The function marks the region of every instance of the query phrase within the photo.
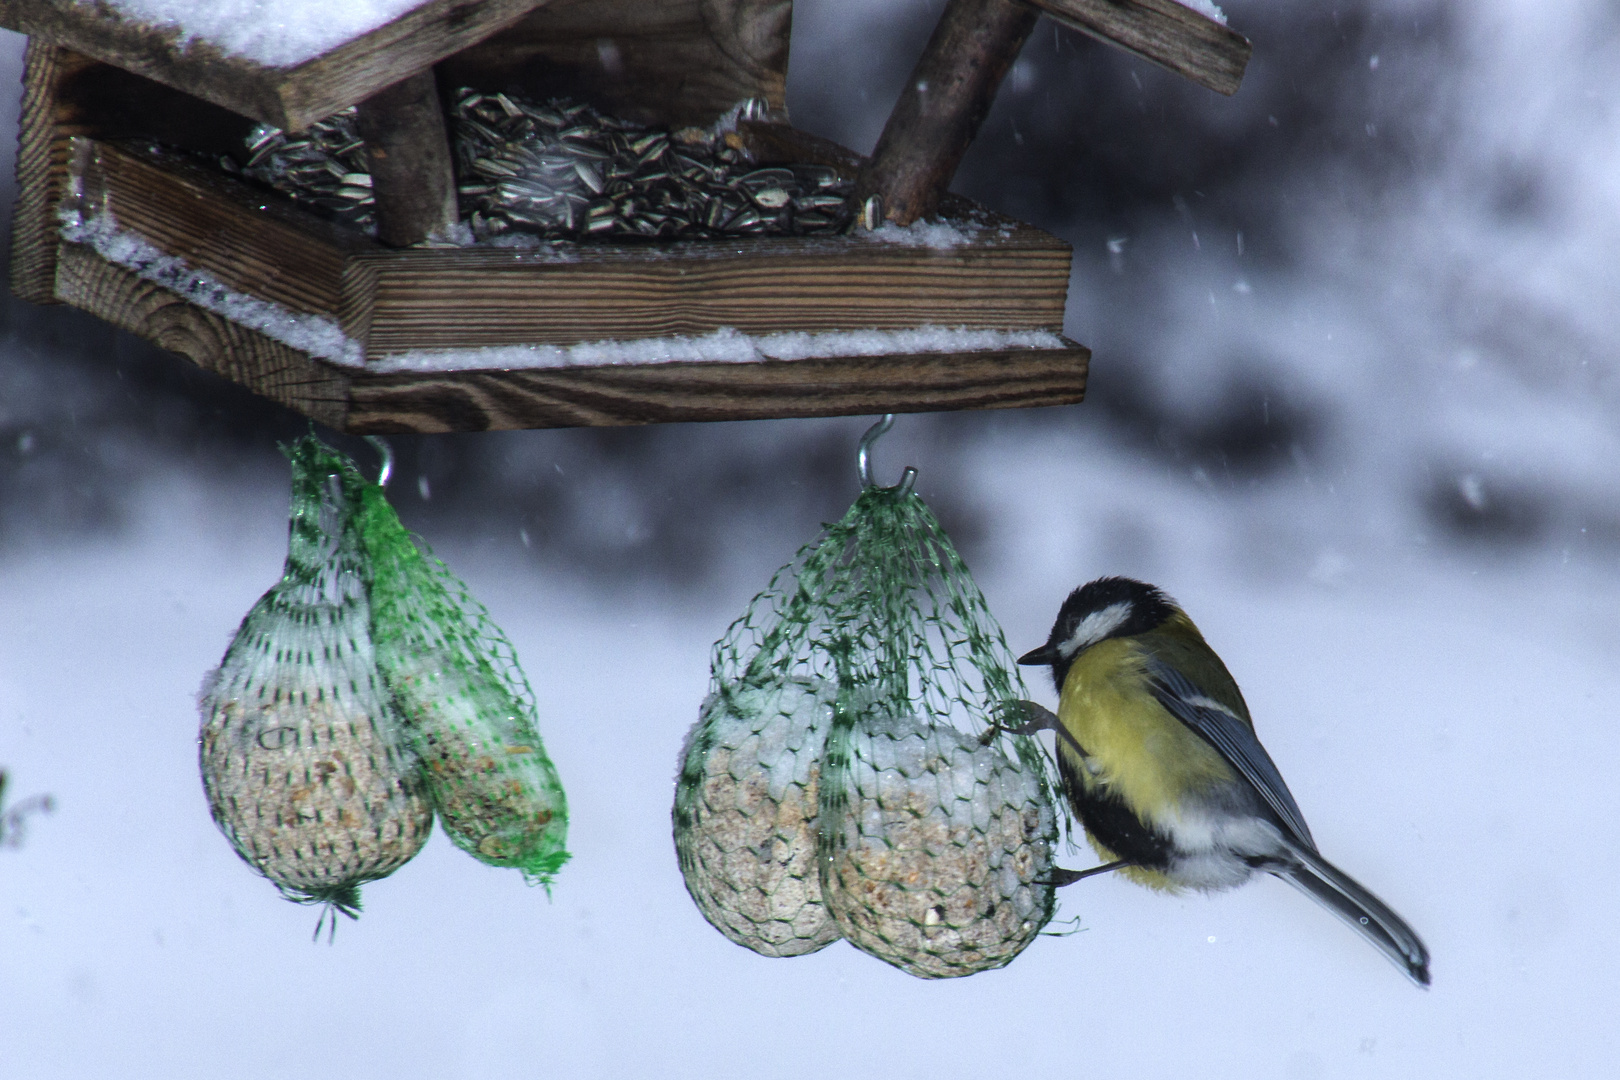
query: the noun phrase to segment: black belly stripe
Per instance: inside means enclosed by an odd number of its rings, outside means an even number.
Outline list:
[[[1070,804],[1090,834],[1119,859],[1124,859],[1144,868],[1162,870],[1168,867],[1171,848],[1170,840],[1143,824],[1120,799],[1100,789],[1088,789],[1064,753],[1058,755],[1060,772]]]

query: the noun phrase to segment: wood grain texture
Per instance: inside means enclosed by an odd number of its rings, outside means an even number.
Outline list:
[[[110,214],[121,229],[131,232],[236,290],[267,300],[299,313],[337,315],[341,310],[346,262],[353,255],[383,250],[359,232],[313,217],[282,196],[254,189],[180,155],[142,147],[114,145],[91,140],[75,140],[83,143],[82,211],[88,218]]]
[[[198,365],[338,430],[344,427],[348,410],[348,375],[341,369],[312,359],[303,353],[203,309],[117,265],[107,262],[87,246],[62,244],[56,284],[58,298],[192,361]]]
[[[1071,348],[1027,349],[964,354],[927,354],[746,363],[678,363],[518,371],[449,373],[438,376],[369,376],[354,380],[347,431],[371,434],[594,426],[1045,406],[1075,403],[1083,399],[1090,351],[1071,343]]]
[[[162,152],[92,143],[83,186],[86,214],[109,213],[123,227],[237,290],[303,313],[335,315],[371,357],[399,352],[702,334],[728,326],[750,334],[945,325],[982,329],[1061,329],[1070,263],[1069,246],[1039,230],[957,200],[950,204],[961,218],[978,217],[974,239],[947,250],[889,243],[863,237],[758,238],[673,244],[575,247],[566,257],[517,249],[385,249],[351,230],[303,214],[294,204]]]
[[[1235,31],[1200,14],[1174,0],[1025,0],[1059,23],[1126,50],[1227,96],[1235,93],[1240,86],[1252,51],[1251,42]]]
[[[746,97],[764,98],[773,112],[784,118],[792,0],[554,0],[504,32],[445,61],[440,67],[441,82],[448,87],[472,86],[483,90],[516,93],[542,100],[562,94],[585,100],[610,113],[639,122],[707,126]]]
[[[375,267],[377,278],[370,325],[364,336],[368,357],[419,349],[459,349],[530,343],[554,343],[701,334],[729,326],[748,334],[873,328],[898,329],[933,323],[987,329],[1061,329],[1070,258],[1068,246],[1029,229],[1024,235],[973,243],[945,251],[857,239],[760,239],[739,243],[690,243],[651,253],[644,247],[581,250],[573,262],[559,263],[510,251],[412,251],[356,257]]]
[[[187,144],[205,152],[239,152],[252,122],[218,107],[37,38],[30,38],[26,50],[16,169],[18,195],[13,207],[10,278],[12,289],[17,296],[38,304],[55,304],[56,253],[59,243],[59,211],[67,190],[71,140],[79,137],[154,139]]]
[[[1084,397],[1090,351],[1068,342],[1064,348],[736,363],[682,363],[508,371],[471,371],[431,375],[375,375],[326,364],[203,309],[76,244],[62,245],[58,297],[336,430],[372,434],[592,426],[1044,406],[1076,403]]]
[[[934,214],[962,159],[987,114],[1001,82],[1038,20],[1037,12],[1016,0],[950,0],[893,108],[871,158],[856,184],[856,198],[862,206],[872,194],[881,197],[885,219],[902,226]]]
[[[17,197],[13,207],[11,243],[10,284],[15,295],[37,304],[53,303],[58,241],[56,213],[66,175],[66,145],[57,139],[56,92],[63,49],[30,39],[25,53],[23,85],[16,166]]]
[[[459,221],[455,175],[447,129],[434,72],[429,67],[357,104],[357,129],[365,144],[375,203],[379,241],[392,247],[408,247],[445,232]]]
[[[226,56],[216,47],[197,40],[182,48],[176,28],[156,28],[126,20],[108,6],[63,0],[0,0],[0,25],[69,48],[275,126],[293,131],[361,100],[505,28],[546,0],[429,0],[394,21],[301,64],[287,68],[268,67],[239,57]]]
[[[931,323],[982,329],[1061,329],[1070,263],[1070,247],[1040,230],[955,200],[949,205],[960,216],[980,219],[973,240],[947,250],[888,243],[862,237],[741,239],[666,245],[579,246],[563,262],[552,254],[511,249],[385,249],[356,232],[306,215],[293,204],[169,154],[92,142],[83,187],[87,214],[110,213],[121,227],[240,291],[303,313],[334,315],[372,357],[398,352],[701,334],[729,326],[750,334],[875,328],[900,329]]]

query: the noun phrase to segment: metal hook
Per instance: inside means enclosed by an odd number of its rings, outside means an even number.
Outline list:
[[[890,429],[894,422],[894,414],[888,413],[871,426],[861,438],[858,445],[858,471],[862,489],[877,488],[872,478],[870,463],[870,450],[875,441]],[[891,488],[885,489],[903,496],[911,493],[918,471],[913,467],[907,465],[899,483]]]
[[[378,452],[382,459],[377,478],[377,485],[384,488],[389,481],[394,464],[394,454],[389,444],[382,437],[365,435],[363,439]]]

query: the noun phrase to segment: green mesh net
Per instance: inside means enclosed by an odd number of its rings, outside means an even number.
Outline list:
[[[508,640],[457,578],[406,532],[378,484],[365,484],[361,491],[360,530],[370,566],[371,629],[378,666],[404,715],[407,740],[424,765],[426,781],[443,828],[456,845],[491,866],[518,868],[529,882],[548,885],[566,859],[567,805],[561,782],[537,732],[535,699]]]
[[[674,814],[677,850],[689,890],[705,918],[730,939],[768,957],[792,956],[815,952],[842,936],[821,901],[817,862],[817,822],[820,761],[837,689],[826,681],[788,677],[719,683],[706,701],[683,749]]]
[[[714,648],[712,689],[683,753],[673,816],[676,845],[687,886],[705,917],[732,940],[770,956],[812,952],[842,935],[857,947],[920,977],[954,977],[1007,964],[1033,939],[1052,916],[1055,900],[1048,878],[1057,833],[1050,762],[1034,739],[1001,732],[992,723],[999,703],[1026,696],[1009,651],[966,567],[924,501],[903,487],[865,489],[849,512],[778,574]]]
[[[308,437],[291,447],[292,491],[289,548],[283,577],[247,614],[218,668],[206,677],[200,695],[200,769],[212,816],[242,858],[295,902],[327,904],[322,917],[359,912],[361,883],[386,876],[418,853],[431,829],[432,811],[402,729],[402,719],[374,664],[363,550],[355,526],[359,478],[346,458]]]

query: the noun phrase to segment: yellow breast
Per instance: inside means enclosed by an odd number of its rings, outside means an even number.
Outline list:
[[[1178,802],[1187,795],[1237,779],[1234,769],[1206,742],[1164,709],[1148,690],[1144,657],[1138,646],[1124,638],[1101,642],[1079,655],[1069,670],[1061,694],[1058,717],[1088,754],[1082,761],[1062,739],[1058,745],[1088,788],[1104,787],[1146,823],[1162,823],[1174,817]]]

